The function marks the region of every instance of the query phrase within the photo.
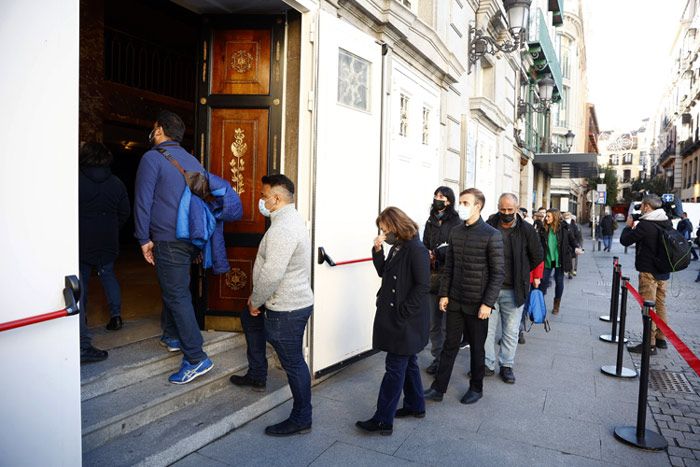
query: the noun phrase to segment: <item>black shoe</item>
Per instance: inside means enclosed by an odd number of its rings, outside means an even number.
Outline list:
[[[104,350],[98,349],[92,346],[85,349],[81,350],[81,363],[90,363],[102,361],[108,358],[108,352]]]
[[[643,345],[642,343],[638,344],[638,345],[626,348],[630,351],[628,352],[641,354],[642,353]],[[657,351],[655,346],[650,347],[650,355],[656,355]]]
[[[123,326],[123,322],[121,317],[119,316],[114,316],[116,317],[112,317],[106,326],[106,329],[111,331],[115,331],[120,330]]]
[[[376,432],[383,436],[388,436],[392,435],[393,431],[393,425],[389,425],[381,422],[375,421],[374,419],[370,419],[365,421],[357,421],[355,426],[367,432],[375,433]]]
[[[668,347],[666,340],[657,338],[656,341],[656,347],[660,349],[667,349]]]
[[[311,424],[304,426],[300,426],[288,419],[284,421],[274,425],[269,426],[265,428],[265,434],[272,436],[282,437],[289,436],[297,434],[303,434],[311,432]]]
[[[266,389],[266,381],[261,381],[255,380],[251,378],[246,374],[241,376],[239,375],[233,375],[229,378],[231,383],[237,386],[250,386],[253,391],[258,392],[264,392]]]
[[[526,343],[526,341],[524,337],[524,333],[521,331],[520,330],[518,340],[518,344],[520,344],[521,345]]]
[[[469,348],[470,348],[470,345],[466,337],[463,337],[463,338],[460,344],[459,348],[462,350]]]
[[[439,366],[439,362],[437,361],[433,361],[425,370],[427,374],[431,375],[435,375],[437,372]]]
[[[439,402],[443,401],[444,394],[432,388],[430,388],[424,392],[424,397],[425,399],[430,401]]]
[[[478,392],[474,391],[470,388],[465,395],[464,395],[460,401],[463,404],[472,404],[476,402],[483,397],[483,392]]]
[[[508,384],[514,384],[515,382],[515,377],[511,367],[501,367],[500,370],[500,376],[503,381]]]
[[[492,376],[495,374],[495,370],[493,370],[487,367],[485,367],[485,376]],[[471,378],[471,372],[470,370],[467,374],[468,377]]]
[[[424,411],[420,412],[406,409],[407,408],[399,408],[395,413],[395,418],[403,418],[411,416],[417,418],[424,418],[426,412]]]

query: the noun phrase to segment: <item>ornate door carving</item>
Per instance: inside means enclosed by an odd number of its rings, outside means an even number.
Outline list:
[[[246,309],[247,300],[252,290],[252,271],[258,245],[266,229],[266,219],[259,213],[257,205],[261,190],[261,177],[278,167],[278,160],[281,124],[281,108],[280,101],[282,92],[281,59],[283,18],[265,16],[230,18],[207,17],[202,39],[201,70],[198,117],[198,129],[201,140],[201,149],[210,172],[228,180],[241,198],[243,205],[243,217],[239,222],[225,224],[226,247],[231,271],[223,276],[209,274],[202,278],[199,297],[198,317],[201,325],[207,329],[239,330],[238,316]]]

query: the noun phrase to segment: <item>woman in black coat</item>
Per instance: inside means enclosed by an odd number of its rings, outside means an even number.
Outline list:
[[[370,420],[356,422],[356,426],[362,430],[388,435],[392,434],[394,417],[425,417],[425,406],[421,379],[416,355],[427,345],[429,330],[429,310],[428,295],[430,284],[430,263],[428,251],[417,237],[418,226],[401,209],[390,207],[381,212],[376,222],[382,233],[375,239],[372,253],[374,265],[382,281],[377,297],[377,308],[373,329],[373,347],[378,350],[386,351],[386,370],[379,392],[376,412]],[[383,241],[392,246],[385,259],[382,247]],[[396,410],[403,390],[404,394],[403,408]]]
[[[578,246],[574,237],[569,230],[567,224],[563,221],[559,210],[552,208],[547,211],[544,223],[544,227],[540,232],[540,237],[544,254],[545,262],[544,276],[540,288],[544,295],[549,287],[549,281],[554,271],[555,289],[554,305],[552,310],[552,314],[558,314],[560,309],[560,305],[564,290],[564,274],[572,270],[572,254],[575,254],[575,250]]]

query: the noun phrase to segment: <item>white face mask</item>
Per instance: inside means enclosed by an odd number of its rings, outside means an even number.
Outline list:
[[[468,207],[461,204],[459,204],[457,208],[457,212],[459,217],[462,221],[467,221],[472,215],[473,207],[471,206]]]
[[[270,217],[271,212],[266,208],[265,204],[265,200],[261,198],[260,200],[259,198],[259,205],[258,205],[260,213],[265,217]]]

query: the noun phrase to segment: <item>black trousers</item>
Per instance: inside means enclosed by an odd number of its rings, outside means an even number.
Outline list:
[[[489,319],[479,319],[477,315],[466,314],[461,311],[448,311],[446,318],[446,339],[440,357],[440,362],[435,380],[431,386],[435,390],[445,394],[447,389],[456,357],[459,351],[459,347],[463,334],[468,337],[470,345],[470,364],[471,370],[470,389],[477,392],[483,392],[483,380],[485,372],[485,356],[484,345],[488,330]]]

